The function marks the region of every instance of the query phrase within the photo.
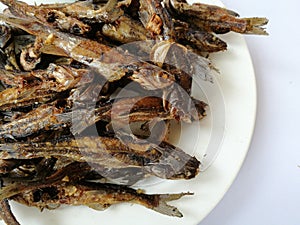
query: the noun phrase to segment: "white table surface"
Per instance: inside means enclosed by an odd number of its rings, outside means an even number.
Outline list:
[[[300,167],[300,112],[300,26],[300,1],[296,0],[277,1],[265,0],[245,0],[241,1],[235,0],[222,0],[226,7],[235,10],[245,17],[256,16],[266,16],[270,20],[267,31],[271,34],[267,37],[245,36],[252,58],[256,74],[258,93],[258,103],[257,120],[251,147],[241,170],[232,186],[218,205],[199,225],[300,225]]]

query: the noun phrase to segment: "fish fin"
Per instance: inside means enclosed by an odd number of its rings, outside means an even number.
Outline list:
[[[267,18],[261,17],[255,17],[253,18],[244,18],[247,22],[246,34],[251,34],[264,35],[268,35],[268,34],[263,26],[267,25],[269,20]]]
[[[182,217],[183,217],[183,214],[175,207],[168,204],[166,203],[169,201],[177,200],[184,196],[189,195],[193,195],[193,193],[187,192],[188,193],[170,194],[164,194],[160,195],[160,200],[158,206],[157,206],[153,208],[152,209],[158,212],[169,216]]]

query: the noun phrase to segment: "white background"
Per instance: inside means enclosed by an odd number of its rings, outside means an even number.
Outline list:
[[[245,17],[258,16],[267,16],[270,21],[267,29],[270,34],[268,37],[246,36],[246,40],[251,54],[256,74],[258,93],[258,106],[256,126],[251,147],[241,170],[235,181],[220,203],[199,225],[300,225],[300,167],[300,115],[300,74],[299,70],[300,64],[300,1],[296,0],[277,1],[265,0],[222,0],[227,8],[235,10]]]

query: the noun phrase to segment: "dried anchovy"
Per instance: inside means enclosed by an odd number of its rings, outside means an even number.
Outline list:
[[[180,15],[180,19],[186,21],[200,29],[203,30],[220,34],[226,33],[232,31],[240,33],[249,34],[256,34],[265,35],[267,34],[263,26],[267,24],[268,20],[265,18],[238,18],[238,14],[230,10],[221,7],[199,3],[195,3],[191,5],[187,3],[174,0],[169,0],[172,7],[171,11],[175,11],[177,15]]]
[[[192,50],[197,49],[198,51],[205,52],[216,52],[223,51],[227,49],[227,44],[220,38],[215,35],[216,34],[211,33],[201,30],[196,30],[192,29],[188,23],[182,21],[176,20],[175,23],[175,28],[176,35],[178,42],[192,47]]]
[[[185,195],[191,195],[191,193],[171,194],[162,194],[148,195],[139,190],[135,190],[124,186],[113,184],[92,183],[85,181],[81,181],[89,171],[90,167],[84,163],[72,163],[59,170],[54,172],[43,180],[34,181],[27,183],[12,183],[3,188],[0,197],[2,200],[5,196],[9,198],[30,206],[35,206],[41,208],[53,208],[53,205],[59,206],[60,204],[85,205],[93,208],[104,209],[113,204],[124,202],[130,202],[142,205],[163,214],[174,216],[182,217],[182,214],[174,207],[167,204],[168,201],[176,200]]]
[[[9,208],[7,200],[14,200],[26,205],[40,208],[55,209],[62,204],[83,205],[100,210],[121,202],[130,202],[140,204],[160,213],[172,216],[183,217],[178,209],[166,203],[191,193],[149,195],[140,190],[127,187],[152,175],[164,179],[193,179],[199,172],[200,162],[194,157],[167,142],[170,120],[190,123],[206,116],[206,103],[193,98],[191,94],[193,77],[197,76],[205,80],[212,81],[211,73],[214,68],[204,54],[226,50],[227,44],[217,35],[231,31],[246,34],[267,34],[263,26],[268,22],[266,18],[239,18],[237,13],[220,7],[198,3],[190,5],[184,0],[93,0],[59,4],[29,5],[21,1],[9,0],[0,0],[9,7],[0,16],[1,23],[0,28],[0,175],[1,179],[0,198],[0,213],[6,223],[19,225]],[[126,94],[128,84],[134,87]],[[115,93],[123,98],[113,97]],[[119,94],[119,88],[124,88]]]
[[[90,47],[87,49],[83,52],[85,45],[84,46],[85,40],[81,39],[76,40],[74,36],[73,38],[72,38],[74,42],[73,47],[75,44],[75,50],[71,48],[64,47],[63,49],[67,55],[75,57],[74,59],[80,60],[84,59],[82,62],[93,67],[100,68],[98,67],[102,65],[102,67],[107,66],[106,64],[99,64],[99,60],[94,58],[93,54],[101,55],[101,52],[96,52],[90,49]],[[136,68],[135,71],[137,70],[140,72],[136,73],[132,71],[136,77],[141,78],[139,79],[134,78],[135,81],[140,81],[140,79],[158,78],[161,77],[164,79],[159,79],[159,84],[153,79],[151,80],[154,85],[152,83],[151,88],[148,84],[146,87],[151,89],[158,88],[157,85],[161,88],[162,83],[169,83],[173,80],[172,76],[163,72],[163,70],[161,75],[157,72],[157,69],[150,65],[144,63],[141,65],[135,63],[131,67],[127,66],[124,68]],[[11,23],[34,34],[38,35],[45,29],[40,25],[35,24],[33,29],[32,24],[26,25],[25,21],[21,21],[19,24],[17,19],[9,18],[5,18],[9,24],[11,21]],[[131,57],[133,56],[126,55],[127,62],[124,57],[125,56],[121,57],[119,52],[113,52],[109,55],[115,55],[119,62],[123,62],[128,64],[132,64],[136,60]],[[200,70],[197,72],[202,74],[204,77],[208,76],[209,67],[209,63],[202,60],[201,63],[203,70],[200,72]],[[121,71],[116,72],[116,78],[115,77],[111,71],[109,78],[106,76],[107,79],[117,79],[118,76],[124,76],[124,72],[123,75],[122,75]],[[66,40],[66,37],[62,34],[58,32],[51,32],[61,39],[58,41]],[[93,43],[95,49],[102,49],[106,52],[110,50],[96,43]],[[86,55],[87,59],[80,57],[79,59],[76,55],[77,50],[82,53],[80,54]],[[60,46],[63,44],[61,43],[55,44],[56,42],[53,36],[54,40],[51,40],[52,44]],[[40,28],[38,34],[36,32],[38,25]],[[112,65],[110,61],[110,67],[116,67],[116,65]],[[106,72],[101,70],[102,74]],[[71,46],[66,44],[63,46]],[[50,34],[43,34],[47,36]],[[89,45],[90,46],[92,42],[90,42]],[[151,68],[152,72],[149,72]],[[88,55],[87,53],[92,53]],[[76,49],[79,46],[78,50]],[[127,73],[131,71],[129,70]]]
[[[148,195],[143,193],[139,190],[136,190],[126,187],[110,184],[88,183],[86,182],[81,184],[76,184],[64,185],[66,184],[55,185],[30,191],[30,192],[21,193],[11,198],[12,199],[28,206],[34,206],[41,209],[46,208],[50,209],[57,208],[60,204],[80,205],[84,205],[97,210],[103,210],[115,204],[126,202],[142,205],[150,209],[166,215],[178,217],[183,217],[182,213],[175,207],[169,205],[167,202],[179,199],[186,195],[191,195],[191,193],[169,194],[162,194]]]
[[[164,27],[165,39],[178,39],[181,34],[186,35],[186,40],[194,41],[194,46],[204,51],[212,52],[217,51],[224,50],[224,43],[218,38],[212,34],[202,31],[203,32],[198,32],[191,30],[188,33],[184,31],[177,32],[172,20],[169,15],[166,11],[166,9],[161,6],[159,2],[155,5],[160,5],[160,10],[156,7],[152,8],[153,18],[154,16],[154,11],[159,11],[163,16],[160,17],[156,14],[157,19],[166,22],[162,22],[162,26]],[[139,41],[146,40],[150,38],[150,36],[146,29],[142,27],[140,23],[130,18],[126,15],[122,15],[117,19],[113,22],[104,24],[102,28],[102,34],[108,37],[121,43],[129,43],[133,41]],[[54,12],[49,14],[54,17],[56,11],[52,7],[48,8],[43,5],[42,9],[35,7],[34,8],[37,12],[38,15],[40,14],[39,9],[43,14],[43,10],[53,11]],[[82,34],[81,32],[87,29],[85,29],[73,22],[73,24],[77,27],[72,30],[79,30],[75,34]],[[141,1],[141,7],[144,6],[151,7],[150,3],[145,1]],[[154,22],[154,21],[146,23],[148,17],[143,19],[145,27],[150,27],[150,25],[146,25]],[[146,17],[145,10],[140,9],[141,18]],[[44,21],[44,18],[48,18],[49,16],[36,16],[40,21]],[[57,27],[61,30],[65,30],[59,27]],[[70,33],[74,33],[71,29]],[[60,8],[57,6],[58,10]],[[196,32],[196,35],[193,34]]]
[[[88,127],[101,120],[109,122],[113,119],[116,126],[124,127],[121,125],[130,122],[136,122],[149,121],[155,118],[160,118],[160,120],[172,119],[176,118],[178,119],[182,118],[189,122],[194,119],[201,119],[205,114],[205,109],[207,105],[203,102],[195,100],[195,103],[182,101],[186,104],[184,115],[178,115],[178,110],[174,104],[170,103],[167,109],[164,108],[162,99],[155,97],[149,97],[143,98],[139,97],[137,98],[126,98],[108,102],[98,108],[75,109],[70,112],[65,112],[65,109],[56,107],[55,104],[44,104],[15,120],[5,124],[0,127],[0,138],[19,138],[29,136],[43,130],[57,130],[72,126],[72,132],[76,134],[81,132]]]
[[[31,159],[50,156],[53,157],[65,157],[70,158],[75,161],[92,163],[94,165],[98,165],[110,168],[123,168],[128,165],[134,167],[141,167],[143,170],[152,175],[167,179],[189,179],[193,178],[197,175],[200,162],[194,157],[189,156],[180,149],[173,146],[167,143],[163,142],[158,145],[142,140],[137,140],[131,137],[121,136],[121,142],[118,138],[100,137],[92,137],[78,138],[74,140],[54,143],[49,142],[43,143],[37,143],[21,144],[17,143],[9,144],[0,144],[0,153],[1,159]]]
[[[112,49],[104,45],[94,41],[79,37],[69,35],[53,30],[52,30],[39,23],[19,18],[8,17],[0,14],[1,19],[30,33],[39,36],[44,39],[44,42],[53,45],[57,48],[61,49],[66,55],[94,69],[106,78],[110,82],[121,79],[124,75],[131,74],[135,76],[134,80],[137,81],[144,79],[151,80],[151,86],[145,86],[145,88],[150,90],[163,88],[168,86],[174,82],[174,76],[158,67],[146,62],[142,62],[129,54],[123,52],[118,49]],[[57,52],[53,52],[54,55]]]
[[[203,52],[216,52],[223,51],[227,49],[227,45],[224,41],[217,37],[213,34],[207,32],[201,31],[188,30],[188,32],[184,32],[184,37],[183,42],[187,43],[193,47]]]

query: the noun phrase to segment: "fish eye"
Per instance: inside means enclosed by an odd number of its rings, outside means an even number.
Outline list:
[[[71,28],[71,32],[75,34],[81,34],[81,28],[77,25],[79,24],[76,24]]]

